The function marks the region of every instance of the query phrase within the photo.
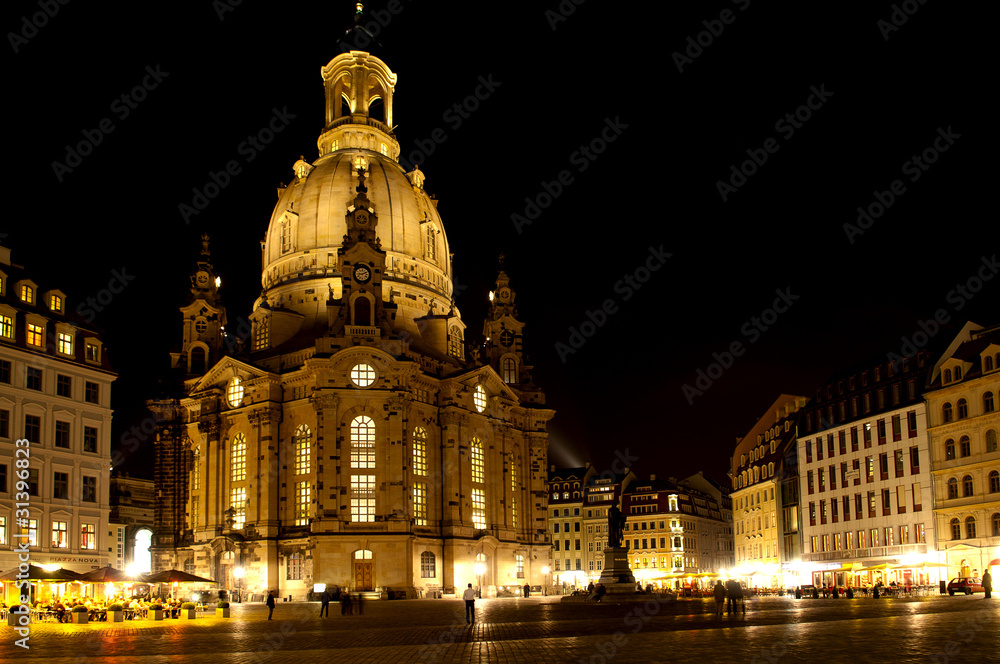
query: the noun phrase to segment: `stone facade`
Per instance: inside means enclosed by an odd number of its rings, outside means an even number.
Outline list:
[[[206,238],[183,315],[182,344],[171,360],[182,388],[148,403],[158,420],[155,479],[158,491],[153,568],[182,567],[244,592],[302,599],[318,584],[408,594],[450,592],[481,580],[484,590],[501,585],[542,585],[549,558],[546,481],[547,421],[554,415],[531,376],[510,278],[500,269],[480,345],[466,343],[464,323],[454,302],[450,252],[435,200],[427,195],[420,170],[405,173],[396,160],[400,151],[390,124],[395,76],[377,57],[356,50],[337,56],[322,70],[327,92],[327,125],[319,139],[320,159],[295,163],[293,182],[282,190],[263,244],[262,293],[249,317],[230,325],[249,333],[244,341],[230,335]]]

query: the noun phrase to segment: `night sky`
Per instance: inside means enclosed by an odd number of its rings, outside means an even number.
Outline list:
[[[480,333],[500,251],[505,252],[536,377],[558,414],[550,424],[550,463],[610,467],[620,451],[640,474],[683,477],[700,469],[722,481],[734,443],[782,392],[809,396],[834,371],[886,356],[942,309],[951,321],[997,322],[996,213],[992,202],[996,130],[985,119],[989,92],[984,18],[945,3],[766,3],[754,0],[629,5],[598,0],[503,4],[405,2],[369,4],[369,25],[379,45],[342,37],[354,10],[350,2],[56,3],[36,0],[4,6],[8,197],[0,241],[44,283],[68,292],[71,308],[124,277],[128,284],[105,305],[83,309],[102,328],[114,368],[115,441],[145,416],[142,405],[166,373],[202,232],[209,232],[230,320],[247,315],[260,287],[260,248],[280,182],[288,182],[299,154],[314,161],[324,106],[320,68],[348,45],[371,51],[398,73],[394,110],[404,160],[422,166],[428,191],[437,196],[454,256],[458,303],[473,340]],[[240,168],[198,214],[184,218],[180,209],[234,159]],[[149,440],[123,467],[151,477]],[[273,120],[280,129],[267,144],[249,141]],[[698,387],[699,369],[716,377]]]

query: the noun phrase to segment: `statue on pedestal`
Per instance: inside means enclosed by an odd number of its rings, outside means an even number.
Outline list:
[[[625,517],[617,506],[611,506],[608,511],[608,543],[609,547],[621,547],[623,542],[624,534]]]

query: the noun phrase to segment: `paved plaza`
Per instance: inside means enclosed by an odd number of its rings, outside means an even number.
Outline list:
[[[802,661],[975,663],[999,660],[996,637],[1000,628],[1000,600],[980,595],[902,599],[798,600],[782,596],[750,600],[747,615],[715,617],[711,601],[698,599],[666,603],[593,604],[561,603],[558,597],[478,600],[476,624],[466,626],[462,600],[367,601],[362,615],[341,616],[339,604],[331,604],[331,617],[319,619],[319,603],[281,603],[269,623],[266,608],[257,604],[235,605],[230,619],[203,617],[193,621],[98,623],[83,626],[49,623],[31,625],[30,651],[14,646],[15,629],[3,626],[0,662],[45,662],[53,664],[190,662],[196,664],[279,662],[302,664],[338,662],[403,664],[413,662],[739,662],[749,664]]]

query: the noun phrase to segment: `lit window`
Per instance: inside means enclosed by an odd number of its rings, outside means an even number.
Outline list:
[[[246,481],[246,463],[247,447],[245,435],[239,432],[233,439],[231,451],[231,482]]]
[[[29,304],[33,304],[33,290],[31,286],[27,285],[21,285],[21,291],[20,298],[22,302]]]
[[[309,481],[295,483],[295,490],[296,499],[295,508],[295,526],[307,526],[309,522],[309,514],[311,498],[311,489]]]
[[[472,494],[472,519],[474,527],[481,530],[486,528],[485,509],[485,491],[480,489],[473,489]]]
[[[511,524],[515,529],[517,526],[517,468],[513,461],[512,461],[510,469],[511,489]]]
[[[258,321],[254,330],[254,349],[258,351],[266,349],[269,347],[269,317],[264,317]]]
[[[421,553],[421,578],[434,578],[436,575],[436,561],[434,553],[427,551]]]
[[[287,220],[282,220],[280,227],[280,234],[281,252],[284,253],[290,252],[292,248],[291,239],[291,223]]]
[[[67,522],[61,521],[52,521],[52,548],[68,548],[68,527]]]
[[[436,232],[433,226],[427,224],[425,232],[425,258],[430,261],[436,261]]]
[[[11,317],[4,315],[0,315],[0,337],[8,338],[9,339],[13,338],[13,321]]]
[[[44,344],[44,328],[39,325],[29,323],[27,326],[27,344],[38,347],[42,347]]]
[[[57,312],[62,312],[63,301],[61,297],[53,294],[50,298],[50,310]]]
[[[427,526],[427,487],[426,483],[420,482],[415,482],[413,488],[414,518],[414,525],[423,526]]]
[[[72,335],[60,331],[57,335],[57,349],[60,354],[73,355],[73,340]]]
[[[482,442],[477,438],[473,438],[470,445],[471,453],[471,481],[475,483],[484,483],[485,479],[484,454]]]
[[[503,381],[508,384],[512,384],[517,382],[517,365],[515,359],[507,357],[503,360],[502,367]]]
[[[0,516],[0,546],[5,546],[7,543],[6,529],[7,521],[7,516]]]
[[[85,343],[85,357],[87,361],[94,362],[100,362],[100,346],[96,344],[92,343]]]
[[[387,146],[385,143],[381,143],[380,146],[380,152],[383,156],[387,156]]]
[[[302,580],[302,556],[298,553],[294,553],[289,556],[287,560],[287,571],[286,576],[287,580]]]
[[[426,447],[427,443],[427,431],[421,427],[417,427],[414,431],[413,438],[413,473],[421,475],[425,475],[427,470]]]
[[[359,387],[367,387],[374,383],[376,376],[374,369],[369,364],[361,364],[355,365],[351,371],[351,379],[353,383]]]
[[[27,536],[28,546],[33,547],[38,547],[38,523],[36,519],[29,519],[28,521]]]
[[[474,404],[478,412],[483,412],[486,407],[486,395],[482,385],[476,385],[473,396]]]
[[[193,452],[193,462],[191,476],[191,490],[200,490],[200,466],[201,462],[200,455],[200,447],[196,447]]]
[[[295,475],[307,474],[311,472],[311,431],[307,425],[303,424],[296,428],[294,437],[295,453]]]
[[[351,468],[364,469],[375,469],[375,429],[373,420],[366,416],[357,416],[351,423]]]
[[[519,554],[515,556],[515,560],[516,578],[524,578],[524,557]]]
[[[350,482],[351,497],[350,501],[351,517],[351,522],[374,522],[375,512],[375,475],[352,475]]]
[[[460,329],[456,326],[452,326],[449,331],[448,340],[449,354],[456,357],[461,358],[463,357],[462,348],[462,338]]]
[[[246,519],[246,502],[247,491],[246,487],[232,487],[230,491],[230,506],[232,507],[234,520],[233,529],[243,529]]]
[[[81,528],[81,533],[80,548],[86,550],[96,550],[97,546],[96,525],[92,524],[83,524]]]
[[[234,377],[230,382],[227,389],[227,400],[231,408],[238,408],[242,403],[245,392],[241,379],[238,377]]]

